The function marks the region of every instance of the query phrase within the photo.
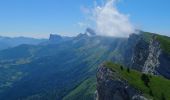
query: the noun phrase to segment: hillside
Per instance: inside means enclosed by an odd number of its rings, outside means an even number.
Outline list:
[[[170,44],[169,42],[170,38],[169,37],[156,34],[147,32],[142,32],[142,33],[138,39],[133,49],[133,52],[131,58],[131,65],[127,65],[127,67],[124,63],[118,64],[114,64],[115,62],[116,61],[112,61],[113,63],[109,62],[99,66],[97,73],[97,91],[96,95],[97,95],[96,99],[99,100],[151,100],[169,100],[169,96],[170,76],[170,66],[169,68],[170,60],[170,56],[168,48]]]
[[[148,77],[150,81],[148,82],[148,86],[146,86],[146,85],[142,79],[141,80],[143,74],[141,72],[133,70],[134,69],[130,69],[130,71],[128,72],[126,67],[122,67],[121,69],[121,65],[116,64],[108,62],[109,63],[105,63],[104,66],[112,70],[113,71],[118,74],[120,79],[125,80],[132,86],[134,87],[140,91],[147,97],[151,98],[155,100],[164,100],[162,99],[163,97],[161,96],[164,96],[165,100],[170,100],[169,98],[170,98],[169,94],[170,92],[170,80],[167,79],[160,76],[147,75],[147,77]]]
[[[0,52],[1,68],[0,72],[2,77],[1,78],[2,82],[0,85],[1,89],[0,98],[4,100],[12,100],[10,99],[16,100],[19,98],[23,100],[61,100],[64,96],[74,94],[74,92],[72,93],[70,92],[78,88],[79,84],[86,84],[88,81],[85,80],[91,80],[90,82],[94,85],[94,81],[90,78],[95,76],[95,73],[98,65],[108,58],[108,60],[112,58],[112,52],[116,50],[125,39],[102,37],[94,36],[96,37],[91,37],[83,35],[80,35],[70,40],[70,39],[65,41],[61,41],[57,43],[53,43],[49,42],[38,45],[20,45],[20,46],[1,51]],[[87,95],[84,94],[84,98],[90,95],[92,98],[94,95],[93,91]],[[88,87],[86,86],[83,88],[85,89]],[[89,90],[90,92],[90,87]],[[83,89],[82,92],[83,94]]]
[[[161,43],[161,47],[166,53],[170,54],[170,37],[161,35],[157,35],[157,40]]]
[[[25,44],[3,50],[0,51],[0,90],[0,99],[5,100],[19,100],[17,99],[26,100],[65,100],[85,100],[83,99],[93,100],[96,95],[95,93],[97,84],[95,76],[99,65],[106,61],[111,61],[117,63],[121,63],[122,65],[130,67],[139,71],[143,71],[145,67],[149,69],[150,64],[152,69],[151,72],[156,72],[150,75],[159,74],[167,78],[169,76],[169,67],[164,65],[168,65],[169,61],[169,57],[164,50],[160,45],[158,41],[155,37],[156,34],[141,31],[141,34],[133,34],[128,38],[123,38],[105,37],[93,35],[84,34],[80,34],[75,37],[64,37],[56,35],[51,35],[49,40],[40,44],[35,45]],[[155,67],[154,61],[159,61],[159,66]],[[161,53],[158,57],[156,56],[161,50]],[[148,56],[153,55],[155,56]]]

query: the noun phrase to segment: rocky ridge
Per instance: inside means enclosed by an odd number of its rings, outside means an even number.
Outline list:
[[[148,74],[156,75],[160,75],[165,77],[169,79],[170,79],[170,70],[168,66],[169,66],[170,62],[170,55],[163,50],[163,48],[161,48],[161,44],[159,40],[157,39],[158,35],[152,34],[152,35],[149,41],[143,40],[145,39],[140,39],[137,43],[134,49],[134,51],[132,57],[132,63],[131,68],[142,72]]]
[[[128,56],[131,58],[131,62],[130,60],[131,65],[129,66],[128,67],[136,70],[142,73],[152,75],[156,75],[162,76],[168,79],[170,79],[170,67],[169,69],[170,61],[170,55],[166,52],[165,51],[163,47],[162,49],[162,45],[161,41],[157,40],[160,35],[149,33],[145,33],[143,34],[136,35],[132,35],[129,39],[131,39],[133,37],[133,41],[135,38],[137,42],[133,43],[133,49],[129,49],[132,53],[132,54]],[[132,86],[125,80],[120,77],[119,73],[106,67],[103,65],[101,65],[98,70],[97,73],[97,83],[96,100],[151,100],[143,96],[142,92],[136,89]]]
[[[139,91],[137,90],[133,87],[128,84],[127,81],[123,80],[120,76],[116,71],[113,71],[108,68],[107,68],[103,65],[101,65],[98,70],[97,75],[97,87],[96,96],[96,100],[150,100],[143,96],[143,94]]]

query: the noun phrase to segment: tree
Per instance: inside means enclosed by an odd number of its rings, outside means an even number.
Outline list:
[[[123,70],[123,66],[121,64],[120,69]]]
[[[153,93],[151,89],[150,88],[149,95],[152,96],[153,96]]]
[[[129,74],[130,72],[130,68],[128,66],[127,71]]]
[[[142,73],[141,80],[144,82],[145,86],[149,87],[149,84],[150,80],[148,76],[149,75],[143,74]]]
[[[161,100],[166,100],[164,93],[162,93],[161,98]]]

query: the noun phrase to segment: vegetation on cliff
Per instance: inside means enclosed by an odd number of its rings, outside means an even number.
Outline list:
[[[170,37],[159,35],[157,35],[157,39],[160,43],[161,44],[161,48],[167,53],[170,54]]]
[[[121,76],[119,77],[125,80],[131,85],[143,93],[144,93],[145,96],[152,98],[155,100],[170,100],[170,80],[164,78],[160,76],[146,75],[143,74],[143,73],[130,69],[130,72],[129,72],[126,70],[121,70],[121,65],[117,64],[114,64],[110,62],[106,62],[108,63],[105,63],[105,67],[106,67],[116,72]],[[148,79],[150,81],[146,81],[148,82],[146,86],[145,80],[143,80],[144,79]],[[142,79],[142,76],[144,78]]]

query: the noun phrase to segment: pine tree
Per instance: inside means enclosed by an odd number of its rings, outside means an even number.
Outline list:
[[[148,76],[149,75],[143,74],[142,73],[141,79],[148,88],[149,86],[149,84],[150,80]]]
[[[120,68],[123,72],[123,66],[121,64]]]
[[[162,92],[161,99],[162,100],[166,100],[165,96]]]
[[[130,72],[130,68],[128,66],[127,71],[129,74]]]
[[[153,93],[151,89],[150,90],[149,92],[150,96],[153,96]]]

